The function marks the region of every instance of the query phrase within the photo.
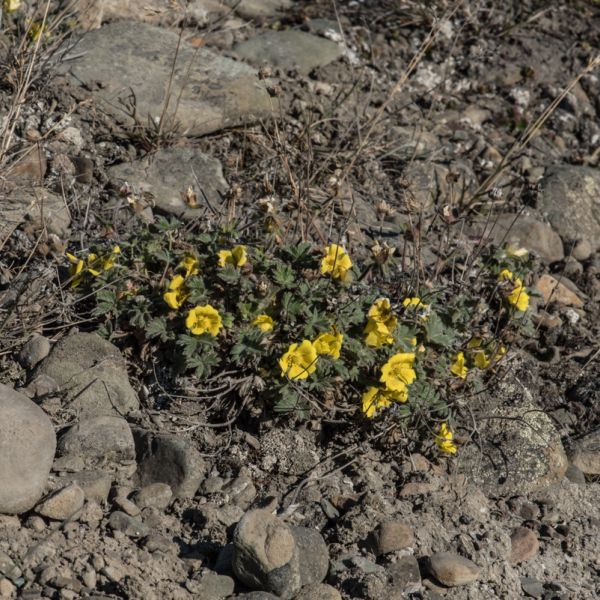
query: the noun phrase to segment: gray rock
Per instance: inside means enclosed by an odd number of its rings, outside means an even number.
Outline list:
[[[569,450],[569,458],[572,464],[584,474],[592,475],[596,475],[600,474],[600,429],[589,433],[571,443]]]
[[[243,517],[236,528],[233,541],[234,545],[233,570],[239,579],[251,588],[266,590],[288,600],[303,587],[321,583],[327,574],[329,563],[329,557],[327,547],[322,537],[317,531],[301,527],[289,527],[282,521],[265,510],[260,509],[250,511]]]
[[[434,553],[429,558],[429,567],[431,572],[435,579],[444,585],[450,587],[465,585],[475,581],[479,576],[482,570],[477,565],[470,560],[459,555],[449,552]]]
[[[544,588],[541,582],[533,578],[527,577],[521,577],[520,581],[522,590],[527,596],[535,598],[542,598],[544,592]]]
[[[26,397],[7,386],[0,384],[0,513],[15,514],[24,512],[32,508],[42,496],[52,464],[56,447],[56,438],[52,424],[44,411]]]
[[[139,408],[139,400],[128,379],[126,363],[120,352],[114,345],[93,333],[77,333],[62,339],[55,345],[50,354],[34,371],[33,379],[39,375],[46,375],[54,379],[66,396],[66,406],[78,411],[81,416],[110,415],[118,414],[123,415]]]
[[[517,375],[500,380],[491,393],[478,398],[477,403],[481,402],[487,416],[479,425],[479,444],[465,447],[461,451],[458,469],[486,494],[496,496],[524,495],[560,481],[564,476],[568,464],[565,452],[553,421],[540,408],[533,396],[532,387],[525,386]],[[473,410],[478,410],[474,404]]]
[[[74,482],[83,490],[86,501],[94,502],[100,505],[106,504],[112,483],[112,477],[107,473],[100,471],[88,471],[84,470],[73,474],[64,475],[61,479],[67,482]]]
[[[199,453],[185,440],[173,435],[157,435],[141,430],[134,430],[138,466],[138,477],[140,485],[144,486],[155,483],[165,483],[170,486],[175,496],[179,498],[193,498],[205,476],[206,466]]]
[[[223,176],[221,162],[191,147],[173,147],[174,148],[161,149],[145,160],[132,163],[124,163],[108,169],[110,176],[118,181],[125,181],[133,187],[134,192],[150,195],[156,208],[166,213],[175,215],[184,219],[198,218],[210,206],[220,208],[222,204],[222,195],[227,191],[228,186]],[[197,206],[193,206],[184,199],[188,188],[193,189],[197,199]]]
[[[245,510],[248,509],[251,504],[257,496],[257,492],[256,488],[249,477],[245,475],[241,475],[224,486],[222,487],[222,493],[226,494],[232,503]]]
[[[87,459],[103,459],[111,461],[135,460],[135,446],[131,430],[126,420],[121,417],[100,415],[102,416],[86,417],[82,418],[79,423],[70,427],[66,433],[59,438],[58,449],[60,455],[77,455]]]
[[[64,521],[74,516],[83,506],[85,499],[83,490],[76,483],[72,483],[51,495],[36,506],[36,512],[41,515],[51,519]]]
[[[519,248],[524,247],[538,254],[544,262],[551,263],[564,259],[564,248],[561,238],[551,226],[532,216],[526,215],[503,214],[485,220],[481,219],[475,222],[473,226],[474,233],[490,238],[495,245],[502,245],[511,244]]]
[[[245,18],[269,17],[276,16],[282,10],[291,6],[292,0],[225,0],[225,4],[235,9],[238,14]]]
[[[586,239],[580,239],[574,246],[572,250],[572,256],[578,261],[585,261],[589,259],[593,252],[592,244]]]
[[[322,583],[305,587],[294,597],[294,600],[341,600],[341,595],[335,588],[327,584]]]
[[[236,45],[233,50],[236,55],[256,66],[267,64],[285,71],[295,69],[302,74],[307,74],[316,67],[324,66],[340,58],[343,54],[343,49],[336,43],[304,32],[291,30],[283,31],[267,31]]]
[[[580,485],[585,485],[586,481],[585,474],[577,467],[570,462],[565,473],[565,477],[573,483]]]
[[[388,581],[388,589],[390,597],[402,597],[403,594],[417,593],[421,588],[421,578],[419,566],[416,558],[412,555],[407,555],[399,558],[398,560],[387,567]]]
[[[23,222],[28,219],[32,221],[39,227],[45,226],[48,232],[63,237],[67,234],[70,223],[70,214],[64,200],[59,196],[54,194],[43,188],[35,187],[31,189],[19,189],[12,192],[0,200],[0,239],[5,239]]]
[[[163,510],[168,506],[173,496],[173,492],[170,486],[164,483],[154,483],[143,487],[134,495],[134,501],[140,509],[151,507],[156,509]]]
[[[233,569],[238,579],[250,587],[256,589],[268,589],[280,595],[278,590],[273,589],[279,581],[278,574],[287,567],[294,557],[296,549],[295,539],[290,528],[282,521],[266,510],[251,510],[245,514],[235,529],[233,541],[234,546]],[[294,592],[300,589],[301,585],[297,582]],[[276,582],[270,581],[275,576]]]
[[[405,523],[401,521],[391,521],[382,523],[374,530],[370,537],[370,545],[374,554],[378,556],[382,555],[409,547],[413,545],[415,540],[412,529]]]
[[[208,570],[204,572],[195,586],[194,591],[198,598],[205,600],[219,600],[231,596],[234,591],[235,583],[232,578],[224,575],[220,575]]]
[[[39,374],[22,390],[29,398],[42,398],[59,392],[60,388],[59,384],[50,376],[43,374]]]
[[[137,518],[132,517],[121,511],[113,511],[109,517],[108,524],[111,529],[122,532],[129,537],[136,538],[144,537],[150,534],[150,528]]]
[[[280,597],[270,593],[262,591],[256,591],[237,595],[235,596],[235,600],[279,600]]]
[[[10,580],[15,581],[21,577],[22,572],[17,566],[14,562],[9,555],[4,552],[0,551],[0,574]]]
[[[589,241],[594,249],[598,249],[600,245],[600,193],[600,171],[594,168],[581,166],[552,166],[547,169],[541,182],[541,193],[539,201],[539,208],[548,219],[554,228],[565,241],[573,241],[585,238]]]
[[[101,107],[122,121],[133,125],[132,111],[124,108],[124,104],[131,103],[133,91],[137,118],[143,125],[150,121],[157,123],[164,109],[166,93],[179,36],[176,32],[135,21],[123,21],[109,24],[84,36],[58,70],[70,73],[74,84],[87,86]],[[263,83],[259,81],[255,71],[246,65],[217,55],[206,49],[192,46],[183,38],[179,52],[163,131],[167,131],[178,124],[182,133],[195,136],[256,121],[270,116],[273,105]]]
[[[29,369],[34,367],[50,353],[50,342],[46,337],[36,334],[26,342],[19,354],[19,360],[22,366]]]

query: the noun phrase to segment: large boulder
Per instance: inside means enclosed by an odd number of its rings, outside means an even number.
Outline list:
[[[61,339],[55,346],[50,354],[34,371],[32,381],[39,375],[49,376],[56,381],[65,397],[65,407],[71,408],[81,416],[114,415],[124,415],[139,408],[139,400],[129,382],[126,363],[118,348],[95,333],[77,333]]]
[[[234,546],[233,569],[236,576],[250,588],[271,592],[284,599],[292,598],[302,587],[315,585],[321,583],[327,574],[329,566],[329,556],[327,547],[321,535],[315,530],[302,527],[290,527],[266,510],[258,509],[247,512],[238,524],[234,533]]]
[[[547,169],[541,183],[541,192],[539,202],[539,208],[557,232],[567,241],[587,239],[595,249],[600,248],[600,170],[594,168],[581,166],[554,166]]]
[[[53,426],[45,412],[25,396],[5,385],[0,384],[0,513],[17,514],[30,510],[42,496],[53,461],[56,445],[56,438]]]
[[[70,74],[72,83],[89,89],[100,108],[126,124],[138,127],[150,123],[157,125],[163,114],[163,133],[177,127],[181,134],[198,136],[229,127],[250,123],[271,116],[273,104],[264,84],[258,79],[256,71],[247,65],[218,55],[204,48],[195,48],[174,31],[135,21],[119,21],[104,26],[82,37],[59,68],[65,74]],[[176,68],[173,72],[173,61],[177,52]]]

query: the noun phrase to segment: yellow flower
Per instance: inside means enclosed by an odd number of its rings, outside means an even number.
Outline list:
[[[394,339],[388,328],[382,323],[377,322],[371,319],[369,319],[363,333],[366,333],[365,344],[371,347],[378,348],[384,345],[393,343]]]
[[[385,385],[388,390],[400,392],[406,391],[406,386],[411,384],[416,378],[416,374],[413,368],[415,357],[415,353],[397,353],[391,357],[381,369],[382,374],[380,380]]]
[[[397,318],[393,313],[389,299],[385,298],[380,298],[371,306],[367,314],[368,318],[373,321],[384,324],[390,333],[396,328],[397,322]]]
[[[2,5],[4,12],[9,13],[15,12],[16,11],[20,8],[21,4],[21,0],[4,0]]]
[[[371,386],[362,394],[362,411],[368,418],[372,418],[380,409],[389,407],[392,402],[406,403],[408,399],[408,391],[405,389],[398,391],[391,391]]]
[[[282,373],[282,376],[286,376],[290,379],[305,379],[316,370],[317,352],[313,344],[308,340],[303,340],[301,344],[293,343],[279,361]]]
[[[378,411],[391,405],[391,400],[380,388],[374,387],[370,387],[362,394],[362,411],[368,419],[375,416]]]
[[[451,373],[460,378],[465,380],[467,373],[468,369],[465,365],[465,357],[463,351],[456,353],[453,364],[451,366]]]
[[[70,285],[71,289],[77,287],[81,282],[83,278],[84,261],[80,259],[69,253],[65,253],[67,258],[71,264],[71,266],[68,271],[69,275],[72,280]]]
[[[408,309],[412,309],[417,310],[422,319],[426,320],[428,317],[429,305],[422,302],[420,298],[416,297],[412,297],[403,299],[403,306]]]
[[[186,327],[195,335],[200,335],[205,333],[209,333],[213,336],[217,336],[223,326],[221,317],[216,309],[208,304],[203,306],[197,306],[189,311],[186,321]]]
[[[494,355],[488,354],[484,348],[482,348],[483,340],[478,337],[474,337],[468,342],[467,347],[469,349],[473,363],[479,369],[485,369],[493,363],[501,359],[506,353],[506,348],[503,346],[499,346]],[[491,344],[487,344],[488,349]]]
[[[453,441],[453,435],[452,431],[448,428],[446,423],[442,423],[436,436],[435,442],[442,452],[449,454],[456,454],[457,450],[457,446]]]
[[[323,275],[330,273],[333,279],[339,279],[346,282],[349,278],[349,271],[352,266],[352,261],[342,246],[332,244],[325,248],[325,255],[322,260],[320,270]]]
[[[223,250],[218,253],[219,261],[218,263],[221,268],[227,265],[231,265],[237,268],[241,267],[247,263],[247,255],[246,246],[239,245],[229,250]]]
[[[199,263],[198,259],[190,255],[186,255],[183,259],[179,264],[177,268],[185,270],[185,278],[199,274]]]
[[[334,328],[332,332],[320,334],[314,342],[314,346],[318,355],[331,355],[335,360],[339,359],[343,338],[343,334],[337,332]]]
[[[270,316],[265,314],[261,314],[256,317],[252,322],[252,326],[253,325],[259,328],[262,332],[266,333],[272,330],[274,326],[274,320]]]
[[[507,296],[507,301],[519,311],[524,312],[529,307],[529,295],[527,294],[520,278],[515,278],[512,272],[507,269],[503,269],[499,276],[499,282],[508,281],[513,284],[513,289]]]
[[[189,296],[189,292],[184,284],[185,280],[183,276],[179,275],[175,275],[171,281],[168,288],[168,291],[164,293],[163,298],[170,308],[177,310],[182,306]]]

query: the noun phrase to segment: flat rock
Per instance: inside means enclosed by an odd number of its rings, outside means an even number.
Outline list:
[[[511,564],[515,565],[528,560],[535,556],[539,549],[539,541],[536,535],[531,529],[524,527],[516,527],[511,534],[511,552],[509,560]]]
[[[63,521],[70,518],[82,508],[85,500],[84,492],[77,484],[71,483],[62,489],[52,494],[42,502],[36,506],[36,512],[41,515],[51,519]]]
[[[134,499],[135,502],[140,509],[151,507],[161,510],[165,509],[169,504],[173,496],[173,492],[170,486],[164,483],[153,483],[142,488],[135,494]]]
[[[164,111],[172,65],[179,39],[177,32],[135,21],[118,21],[86,34],[75,47],[59,69],[64,73],[69,73],[73,83],[92,90],[92,95],[101,108],[122,122],[135,125],[130,104],[135,101],[135,112],[141,124],[147,124],[149,118],[155,124],[165,112],[164,129],[169,130],[176,126],[182,134],[196,136],[231,127],[255,122],[271,115],[273,102],[254,70],[245,64],[215,54],[204,48],[195,48],[184,39],[179,49],[174,79],[170,88],[169,107]]]
[[[66,394],[66,406],[78,411],[81,416],[110,415],[124,415],[139,407],[139,400],[128,379],[126,363],[120,352],[114,345],[93,333],[77,333],[62,339],[55,345],[50,354],[35,370],[32,379],[41,374],[49,376],[57,382],[61,391]]]
[[[421,578],[419,566],[416,558],[412,555],[407,555],[401,557],[395,562],[388,566],[386,570],[388,577],[388,590],[391,598],[404,597],[403,595],[418,592],[421,588]]]
[[[371,534],[370,545],[375,555],[379,556],[409,547],[414,544],[415,539],[413,531],[406,523],[399,521],[382,522]]]
[[[176,497],[181,498],[193,498],[206,474],[206,464],[196,449],[191,446],[186,440],[173,435],[156,435],[143,430],[134,430],[138,466],[137,475],[141,486],[157,483],[164,483],[169,485]]]
[[[214,18],[225,14],[229,10],[218,0],[191,0],[185,3],[173,2],[166,0],[89,0],[81,4],[78,19],[80,25],[84,30],[95,29],[99,28],[104,21],[121,19],[141,21],[157,25],[175,25],[185,19],[199,25],[205,25]]]
[[[481,570],[477,565],[470,560],[459,555],[448,552],[434,553],[429,558],[429,565],[432,575],[441,583],[446,586],[451,587],[465,585],[473,582],[479,577]]]
[[[341,600],[342,598],[339,592],[333,587],[327,584],[321,583],[319,584],[313,585],[302,588],[298,594],[294,598],[294,600]]]
[[[59,455],[78,455],[90,459],[96,459],[100,458],[112,461],[134,460],[135,456],[135,445],[131,430],[126,420],[121,417],[109,415],[100,415],[81,419],[79,423],[69,428],[65,434],[60,437],[58,444]]]
[[[292,0],[225,0],[225,4],[235,9],[238,14],[245,18],[271,17],[276,15],[281,11],[292,6]]]
[[[594,168],[581,166],[554,166],[547,168],[544,176],[541,181],[541,192],[539,200],[539,208],[555,229],[565,241],[575,241],[585,237],[591,243],[594,249],[600,248],[600,171]]]
[[[194,589],[196,596],[205,600],[221,600],[232,595],[234,591],[235,583],[231,577],[217,574],[208,570],[203,573]]]
[[[583,307],[584,303],[581,298],[561,281],[548,274],[543,274],[535,284],[535,288],[542,295],[544,303],[555,302],[564,306],[571,306],[577,308]]]
[[[74,482],[82,489],[86,500],[92,502],[102,505],[106,504],[112,484],[112,476],[102,471],[83,470],[76,473],[64,475],[60,479],[69,482]]]
[[[569,458],[573,465],[583,473],[591,475],[596,475],[600,474],[600,430],[596,430],[572,442],[569,451]]]
[[[561,238],[550,225],[530,215],[501,214],[488,219],[479,219],[473,225],[473,231],[479,235],[489,236],[496,246],[510,244],[519,248],[524,248],[535,253],[546,263],[551,263],[562,260],[564,256],[564,247]]]
[[[485,405],[485,413],[488,417],[479,424],[479,444],[462,448],[458,463],[458,470],[487,495],[500,496],[523,495],[559,482],[564,476],[568,462],[559,434],[552,420],[540,408],[533,395],[534,388],[523,384],[520,375],[514,375],[498,382],[491,393],[477,400]]]
[[[0,513],[15,514],[24,512],[32,508],[42,496],[53,461],[56,447],[56,438],[53,426],[45,412],[25,396],[0,383]]]
[[[109,517],[108,524],[111,529],[119,531],[132,538],[139,538],[147,536],[150,532],[150,528],[137,518],[132,517],[121,511],[113,511]]]
[[[135,193],[142,193],[146,197],[150,196],[155,207],[160,211],[186,219],[194,219],[203,214],[209,205],[221,209],[222,198],[228,187],[223,175],[221,163],[217,159],[210,157],[191,147],[173,147],[159,150],[154,154],[143,161],[120,164],[109,169],[109,173],[114,182],[126,182],[132,186]],[[193,189],[197,200],[197,206],[193,206],[186,199],[186,194],[189,188]]]
[[[269,65],[286,71],[295,69],[302,74],[307,74],[316,67],[324,66],[340,58],[344,53],[342,48],[337,44],[328,40],[301,31],[291,30],[283,31],[267,31],[234,46],[233,51],[240,58],[247,61],[253,65],[259,67],[265,63]]]
[[[38,227],[45,226],[48,232],[64,237],[67,233],[70,225],[70,214],[64,200],[59,196],[39,187],[15,190],[4,196],[0,197],[0,239],[5,239],[22,223],[27,220],[31,221]]]

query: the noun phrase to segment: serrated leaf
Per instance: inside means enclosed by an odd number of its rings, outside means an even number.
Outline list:
[[[329,322],[325,316],[315,309],[313,309],[308,315],[307,320],[305,324],[304,331],[304,336],[308,338],[312,338],[318,334],[329,329]]]
[[[273,276],[275,282],[281,287],[285,289],[290,288],[294,285],[295,281],[295,277],[293,269],[289,265],[283,264],[277,266]]]
[[[437,313],[431,312],[425,324],[425,329],[428,341],[447,349],[452,344],[454,337],[453,332],[448,328],[445,325]]]
[[[242,333],[240,340],[232,347],[230,354],[234,362],[238,365],[242,366],[248,363],[256,363],[259,358],[265,355],[266,351],[264,345],[264,340],[263,333],[256,328]]]
[[[240,272],[236,268],[231,265],[227,265],[223,268],[222,268],[218,274],[218,278],[225,283],[229,285],[235,285],[239,283],[240,279]]]
[[[162,318],[155,318],[150,321],[147,325],[145,330],[146,336],[149,339],[159,338],[163,342],[167,340],[169,336],[168,337],[167,324],[166,319]]]

